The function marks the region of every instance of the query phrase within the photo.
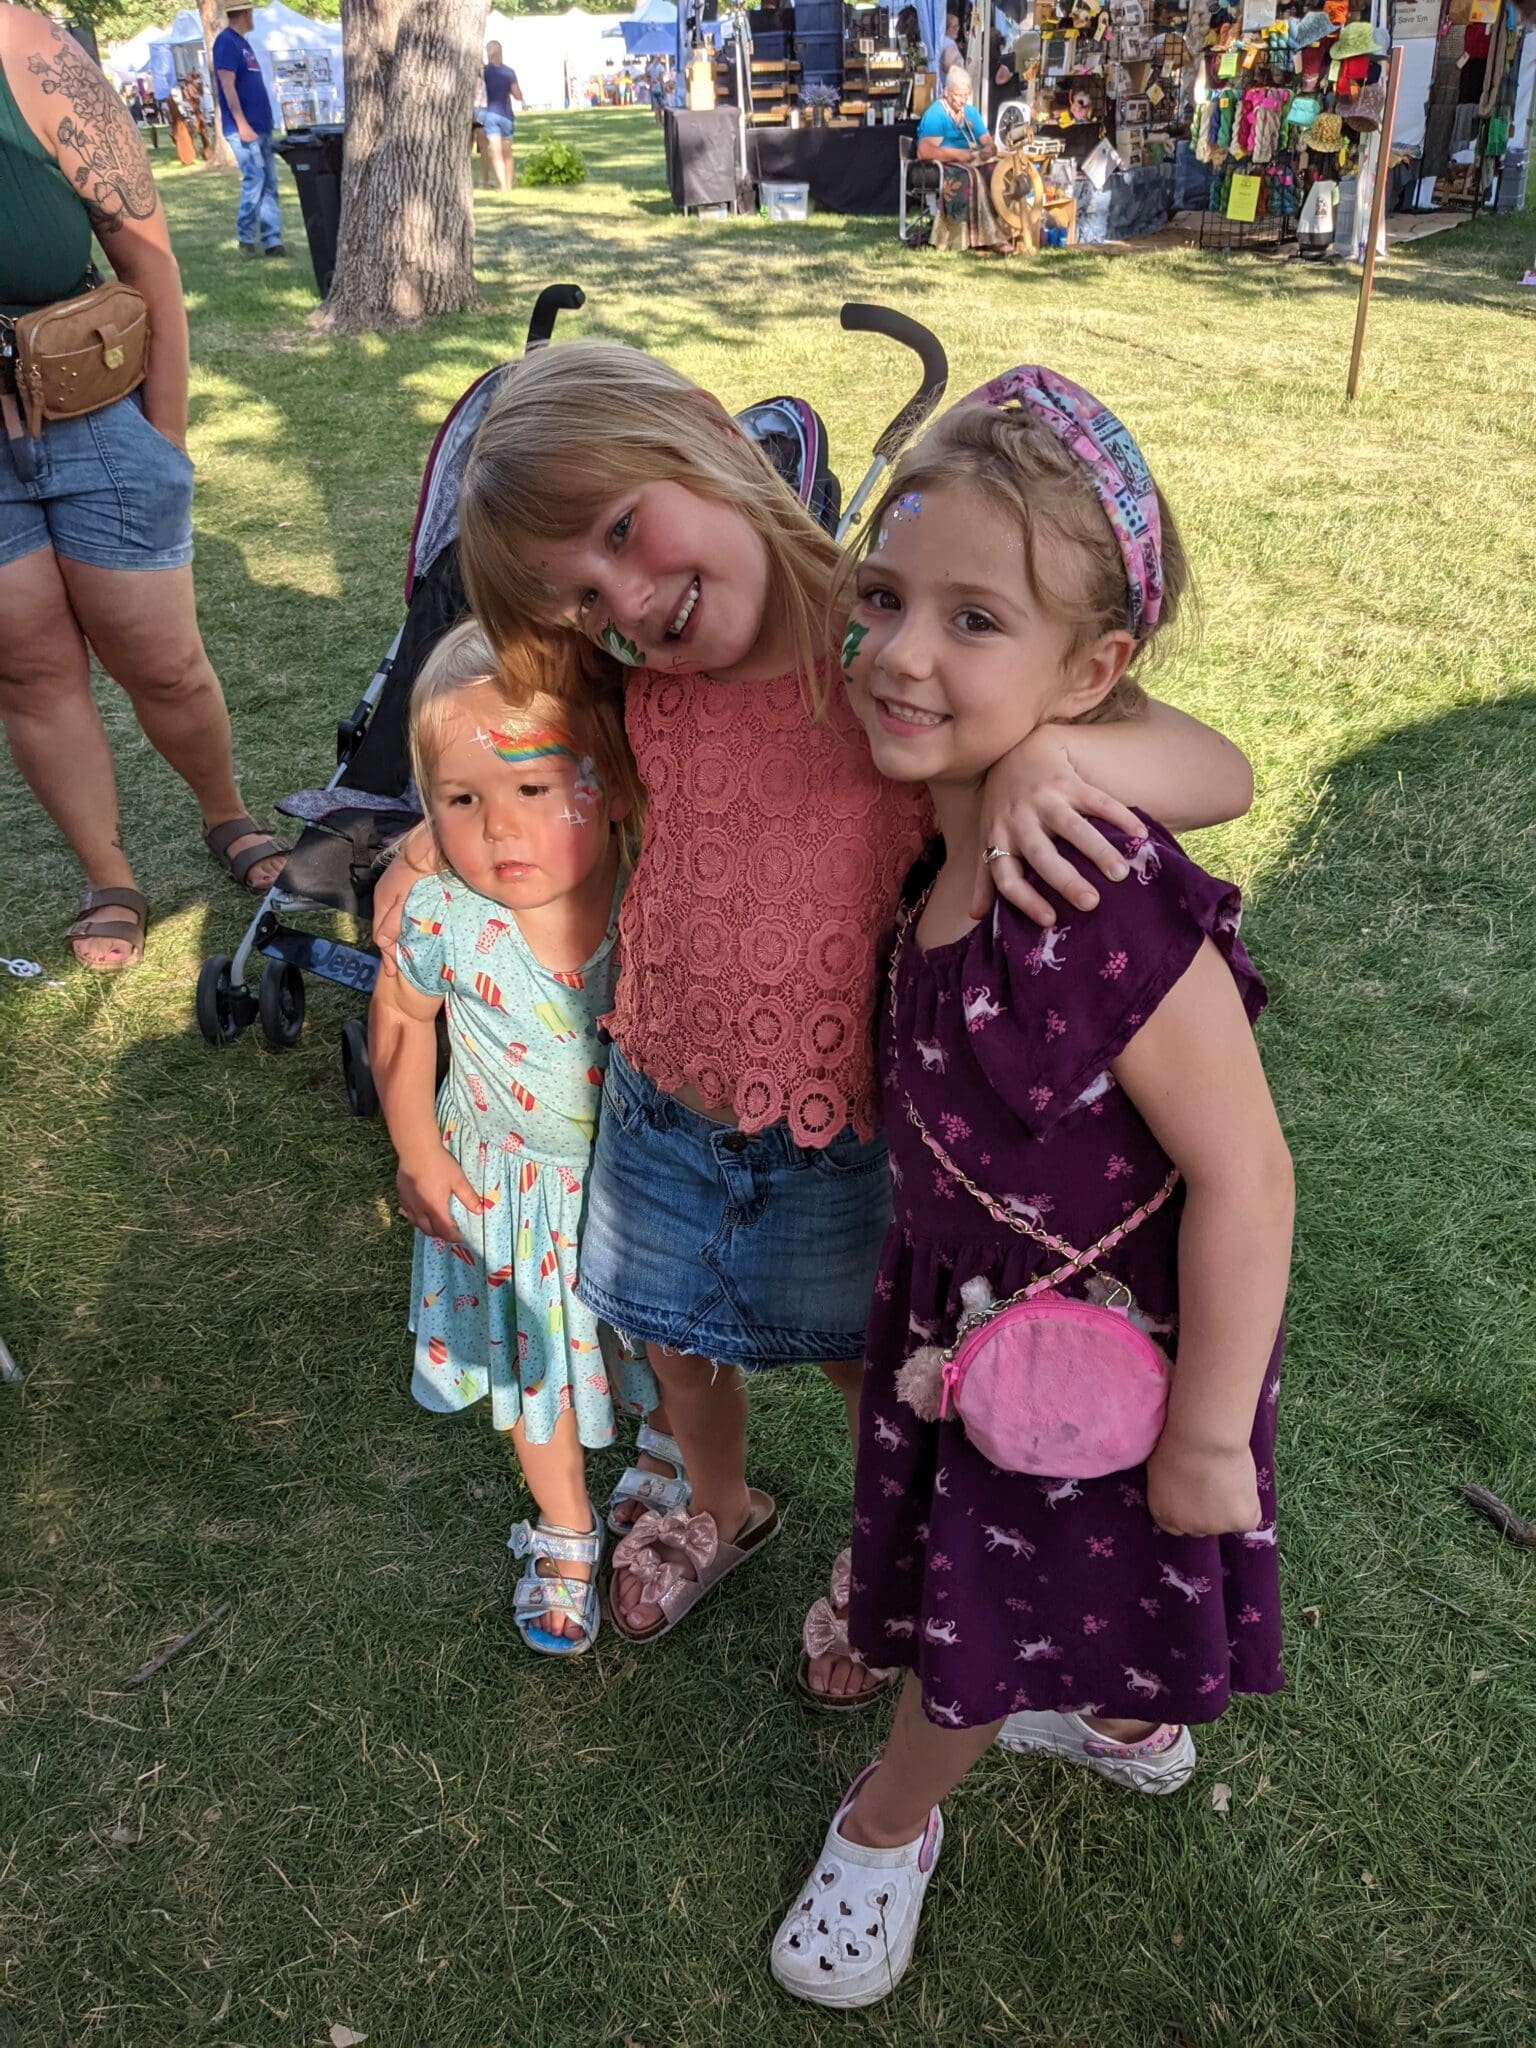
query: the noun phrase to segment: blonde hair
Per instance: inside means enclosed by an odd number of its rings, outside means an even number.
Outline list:
[[[672,482],[737,514],[752,530],[766,551],[770,571],[766,612],[786,620],[797,667],[814,710],[822,708],[821,674],[830,652],[825,620],[839,558],[836,545],[786,487],[759,448],[738,429],[719,401],[669,366],[628,347],[596,341],[578,341],[540,349],[510,368],[475,437],[461,486],[459,556],[469,602],[495,645],[507,644],[536,628],[575,631],[555,619],[555,594],[529,558],[537,545],[577,538],[623,493],[650,482]]]
[[[476,621],[466,618],[439,640],[423,662],[411,694],[409,743],[413,775],[424,806],[430,811],[435,776],[455,699],[478,687],[491,690],[505,707],[515,733],[553,726],[569,741],[573,752],[593,758],[610,810],[616,798],[629,800],[626,815],[615,823],[621,859],[631,869],[638,858],[643,818],[643,792],[624,732],[621,705],[612,690],[603,691],[568,635],[526,636],[497,653]]]
[[[1073,655],[1113,631],[1130,632],[1137,640],[1126,669],[1103,699],[1072,722],[1087,723],[1133,718],[1146,707],[1142,673],[1163,654],[1185,606],[1192,601],[1188,563],[1175,518],[1154,482],[1161,523],[1163,594],[1157,625],[1138,637],[1134,632],[1125,562],[1109,520],[1084,467],[1029,409],[1005,412],[978,402],[953,407],[898,463],[854,550],[847,555],[836,586],[834,622],[846,619],[855,570],[876,541],[883,518],[902,495],[966,485],[980,493],[1022,533],[1026,580],[1031,596],[1050,618],[1070,629]],[[1041,572],[1041,546],[1054,546],[1069,572],[1048,582]]]

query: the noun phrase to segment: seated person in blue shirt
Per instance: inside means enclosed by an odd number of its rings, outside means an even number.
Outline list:
[[[1008,248],[1011,240],[999,227],[992,209],[986,179],[978,167],[991,161],[996,152],[981,113],[970,100],[971,80],[964,68],[956,65],[946,73],[943,96],[922,115],[918,130],[916,157],[940,167],[940,203],[933,234],[934,248]]]

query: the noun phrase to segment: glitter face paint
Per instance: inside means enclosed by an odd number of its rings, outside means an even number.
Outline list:
[[[890,518],[894,524],[906,520],[916,520],[921,517],[922,505],[921,493],[912,492],[903,495],[890,510]]]

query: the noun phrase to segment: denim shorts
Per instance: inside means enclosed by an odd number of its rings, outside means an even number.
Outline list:
[[[37,476],[30,482],[20,480],[9,438],[0,432],[0,567],[48,546],[59,556],[106,569],[154,570],[184,567],[193,555],[191,515],[194,470],[191,458],[149,423],[138,392],[82,418],[47,422],[32,447]]]
[[[483,126],[488,137],[512,138],[514,133],[514,117],[487,110],[482,115]]]
[[[577,1294],[589,1308],[628,1337],[754,1371],[804,1361],[847,1362],[864,1357],[865,1329],[892,1198],[885,1136],[864,1141],[848,1126],[824,1149],[801,1148],[781,1123],[750,1135],[698,1114],[660,1091],[614,1049],[608,1066],[580,1249]]]

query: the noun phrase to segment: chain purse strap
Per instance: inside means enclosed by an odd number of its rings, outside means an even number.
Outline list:
[[[1034,1280],[1000,1307],[1012,1306],[1048,1289],[1084,1270],[1093,1272],[1130,1303],[1130,1290],[1112,1275],[1103,1271],[1094,1261],[1111,1250],[1162,1207],[1178,1185],[1181,1174],[1172,1169],[1159,1190],[1085,1251],[1005,1210],[963,1171],[928,1129],[910,1096],[903,1091],[909,1120],[941,1167],[963,1186],[996,1222],[1062,1256],[1065,1262],[1048,1275]],[[890,1006],[893,1028],[896,1020],[899,971],[910,927],[923,912],[932,884],[915,905],[903,908],[898,921],[897,937],[889,968]]]

